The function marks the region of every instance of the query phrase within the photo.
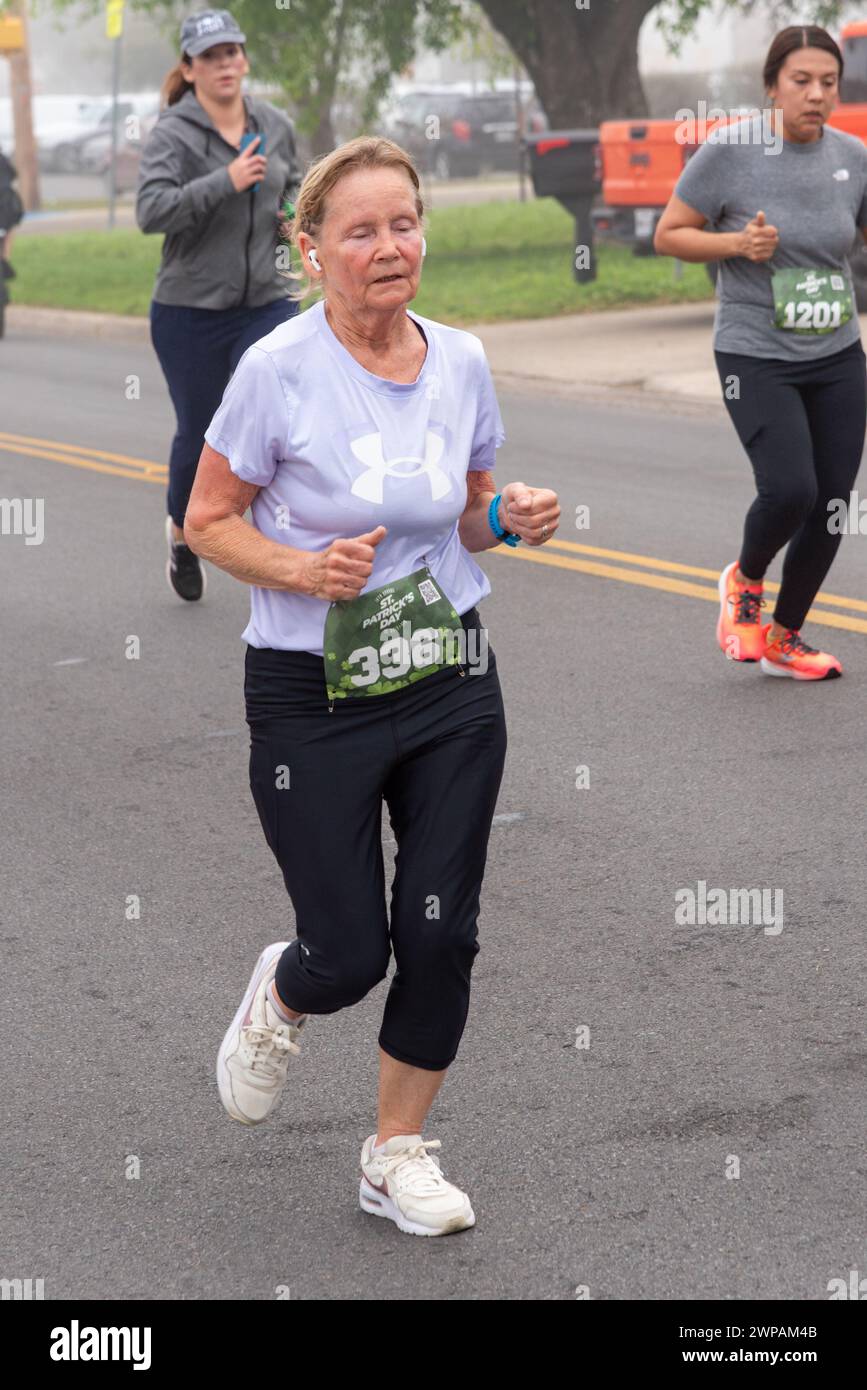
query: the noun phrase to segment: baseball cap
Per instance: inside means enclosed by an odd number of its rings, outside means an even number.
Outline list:
[[[190,15],[183,22],[180,35],[182,52],[186,52],[191,57],[198,56],[207,49],[220,43],[244,43],[246,37],[228,11],[224,10],[205,10]]]

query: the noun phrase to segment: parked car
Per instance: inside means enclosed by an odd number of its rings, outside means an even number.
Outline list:
[[[57,173],[77,172],[77,160],[75,144],[81,137],[98,129],[100,121],[110,108],[109,100],[81,96],[39,95],[34,98],[33,105],[34,130],[40,167],[44,172]]]
[[[46,173],[78,173],[88,171],[84,156],[91,138],[110,135],[112,116],[112,102],[110,97],[90,98],[57,96],[37,96],[34,100],[34,123],[40,166]],[[119,94],[118,115],[121,120],[132,114],[143,118],[158,106],[158,93],[150,92],[138,94]]]
[[[119,100],[117,110],[117,137],[118,167],[134,150],[136,167],[142,140],[151,130],[159,114],[158,96],[154,95],[144,99],[130,98]],[[79,137],[75,143],[75,159],[78,170],[85,173],[105,174],[109,166],[111,154],[111,111],[109,110],[96,129]],[[130,125],[130,118],[135,118],[134,124]]]
[[[515,170],[519,160],[519,135],[514,91],[470,92],[432,88],[407,92],[393,100],[383,121],[384,132],[409,152],[422,171],[443,179],[477,175],[484,169]],[[547,122],[538,100],[533,96],[523,98],[526,133],[537,132],[546,128]]]

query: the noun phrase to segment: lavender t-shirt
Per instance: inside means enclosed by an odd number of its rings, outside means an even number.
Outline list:
[[[252,502],[253,525],[269,538],[302,550],[323,551],[336,537],[353,538],[384,524],[388,533],[376,548],[373,568],[364,593],[411,573],[425,563],[460,615],[491,593],[489,580],[461,544],[457,524],[467,501],[466,471],[491,469],[505,433],[482,341],[473,335],[406,311],[425,336],[429,350],[415,383],[395,383],[367,371],[340,342],[327,322],[322,300],[251,345],[240,360],[204,438],[227,458],[234,474],[261,489]],[[329,599],[251,586],[251,618],[242,636],[251,646],[306,651],[320,656]]]

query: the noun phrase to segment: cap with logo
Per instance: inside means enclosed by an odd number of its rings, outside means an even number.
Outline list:
[[[198,56],[207,49],[220,43],[231,43],[244,44],[246,37],[228,11],[224,10],[207,10],[194,13],[186,18],[181,27],[181,51],[192,57]]]

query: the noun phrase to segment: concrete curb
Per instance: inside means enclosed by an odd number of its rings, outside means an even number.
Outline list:
[[[495,384],[499,389],[531,397],[580,401],[590,405],[602,405],[619,409],[632,409],[708,418],[717,415],[721,418],[727,415],[717,380],[714,391],[687,390],[687,383],[680,379],[666,392],[659,383],[662,379],[649,377],[644,381],[633,381],[627,384],[577,381],[571,382],[541,376],[521,375],[493,369]]]
[[[148,318],[139,316],[126,316],[13,304],[7,306],[6,315],[8,331],[34,332],[44,336],[93,337],[139,342],[150,342],[150,323]]]
[[[572,399],[650,406],[654,400],[670,403],[672,407],[691,414],[699,406],[721,405],[718,377],[711,367],[695,370],[698,345],[712,362],[710,343],[712,307],[702,303],[470,326],[469,330],[482,339],[496,380],[508,389]],[[94,338],[151,344],[149,318],[11,304],[7,311],[8,331],[50,337]],[[663,362],[670,370],[658,371]]]

